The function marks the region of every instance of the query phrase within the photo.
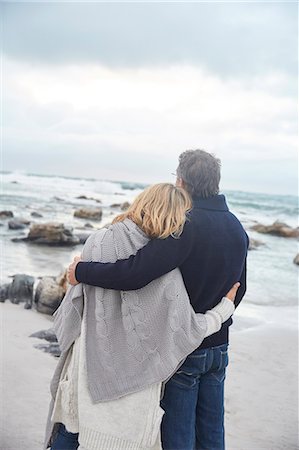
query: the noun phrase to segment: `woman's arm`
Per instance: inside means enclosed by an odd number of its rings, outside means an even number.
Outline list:
[[[207,337],[215,333],[220,330],[223,323],[231,317],[235,310],[234,302],[240,283],[236,283],[228,293],[222,299],[215,307],[208,311],[204,314],[207,322],[207,328],[206,332],[205,337]]]

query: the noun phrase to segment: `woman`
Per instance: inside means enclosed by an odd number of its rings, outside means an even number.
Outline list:
[[[176,269],[136,291],[120,292],[80,284],[70,288],[54,316],[54,327],[62,353],[51,383],[52,400],[50,404],[44,449],[50,446],[52,450],[74,449],[78,447],[90,450],[139,450],[154,446],[164,411],[160,407],[161,383],[171,377],[187,356],[200,345],[204,338],[220,329],[222,323],[230,317],[234,309],[233,301],[238,287],[238,283],[217,306],[205,314],[194,314],[179,269]],[[126,213],[117,217],[112,225],[93,234],[84,245],[82,257],[87,261],[114,262],[118,259],[125,259],[134,254],[152,238],[165,238],[171,235],[179,239],[185,223],[187,210],[191,209],[191,201],[185,190],[170,184],[158,184],[148,188],[138,196]]]

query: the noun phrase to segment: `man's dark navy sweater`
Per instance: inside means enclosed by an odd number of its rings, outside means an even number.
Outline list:
[[[239,220],[229,211],[223,194],[205,199],[193,199],[193,207],[180,238],[154,239],[128,259],[106,264],[94,262],[81,262],[77,265],[75,275],[78,281],[87,284],[115,290],[135,290],[143,287],[152,281],[177,267],[180,268],[191,303],[195,311],[203,313],[215,306],[238,280],[241,284],[236,296],[235,305],[239,304],[246,291],[246,260],[248,244],[248,237]],[[228,328],[232,322],[232,318],[222,325],[222,329],[204,340],[200,348],[214,347],[228,342]]]

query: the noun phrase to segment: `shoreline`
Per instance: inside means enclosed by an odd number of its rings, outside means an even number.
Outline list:
[[[245,304],[238,308],[230,334],[230,363],[227,370],[225,401],[226,415],[226,450],[294,450],[298,448],[297,436],[298,398],[298,368],[297,314],[297,307],[260,307],[264,310],[259,321],[257,316],[261,309],[252,305]],[[2,329],[1,357],[2,361],[1,382],[1,408],[0,450],[40,450],[43,442],[50,395],[50,382],[58,360],[53,356],[33,347],[34,344],[44,342],[37,338],[28,338],[29,334],[52,326],[52,318],[33,310],[25,310],[22,303],[18,305],[8,301],[0,304],[0,314]],[[248,327],[243,329],[245,323]],[[152,450],[158,450],[157,446]]]

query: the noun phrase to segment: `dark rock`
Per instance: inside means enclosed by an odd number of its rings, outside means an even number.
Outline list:
[[[264,245],[265,245],[265,243],[261,241],[251,238],[249,240],[249,245],[248,250],[256,250],[259,246]]]
[[[31,334],[29,337],[35,337],[40,339],[44,339],[49,342],[57,342],[57,338],[55,333],[53,329],[51,328],[46,330],[41,330],[37,332]]]
[[[74,213],[74,217],[82,218],[87,219],[97,220],[101,220],[102,216],[102,209],[100,208],[83,208],[76,210]]]
[[[17,218],[16,220],[21,223],[25,225],[30,225],[31,221],[27,219],[21,218]]]
[[[86,228],[94,228],[92,224],[88,223],[87,223],[83,226]]]
[[[299,265],[299,252],[295,257],[293,261],[294,264]]]
[[[8,228],[12,230],[15,230],[22,229],[26,228],[26,225],[20,221],[16,220],[10,220],[8,223]]]
[[[278,221],[275,221],[273,224],[268,226],[260,224],[254,225],[251,228],[251,229],[260,233],[269,234],[277,236],[286,237],[290,238],[299,237],[299,228],[292,228],[286,224]]]
[[[23,234],[23,237],[15,237],[10,240],[13,242],[22,242],[27,241],[27,237]]]
[[[35,218],[42,218],[43,216],[43,215],[37,212],[33,211],[32,213],[31,211],[31,216]]]
[[[13,303],[26,302],[27,307],[31,309],[33,297],[34,277],[24,274],[18,274],[13,276],[13,280],[11,284],[8,289],[8,297],[11,301]]]
[[[122,211],[126,211],[130,206],[130,203],[128,202],[124,202],[123,204],[122,202],[121,209]]]
[[[109,206],[112,208],[118,208],[122,210],[123,211],[127,210],[130,206],[130,203],[129,202],[125,202],[121,204],[120,203],[116,203]]]
[[[98,203],[102,203],[103,202],[99,199],[97,199],[92,197],[88,197],[84,195],[81,195],[75,198],[78,199],[90,200],[94,201]]]
[[[85,244],[86,241],[91,234],[92,233],[77,233],[76,236],[80,240],[80,244]]]
[[[33,346],[36,348],[42,350],[47,353],[49,353],[56,357],[58,357],[62,354],[61,353],[58,343],[52,343],[48,344],[47,343],[43,344],[37,344]]]
[[[65,287],[60,285],[54,277],[43,277],[37,286],[34,301],[36,303],[36,307],[37,311],[50,315],[52,315],[59,306],[64,296],[65,292]]]
[[[11,284],[9,283],[5,284],[0,286],[0,302],[5,302],[5,300],[9,299],[9,289]]]
[[[19,182],[17,181],[11,181],[11,184],[19,184]]]
[[[13,215],[12,211],[3,210],[1,211],[0,212],[0,219],[10,218],[14,216]]]
[[[63,225],[65,224],[57,223],[46,223],[42,224],[33,224],[30,229],[29,233],[26,239],[31,242],[38,244],[53,245],[59,245],[63,246],[76,245],[80,243],[79,238],[78,238],[72,234],[72,228],[68,228]]]

